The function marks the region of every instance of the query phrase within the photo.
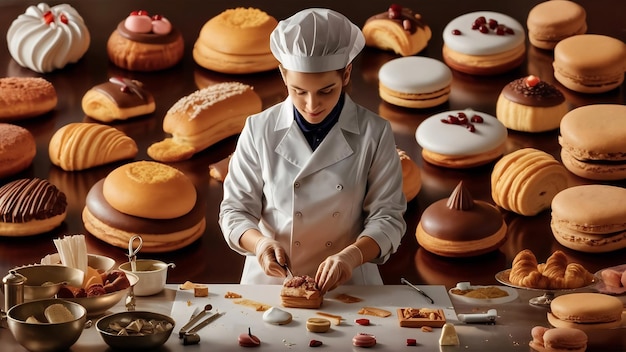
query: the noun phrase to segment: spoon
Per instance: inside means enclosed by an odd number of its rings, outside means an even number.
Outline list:
[[[204,309],[197,314],[191,316],[189,321],[179,330],[179,338],[183,338],[187,331],[188,330],[195,324],[205,315],[210,311],[212,310],[212,304],[208,304],[204,306]]]

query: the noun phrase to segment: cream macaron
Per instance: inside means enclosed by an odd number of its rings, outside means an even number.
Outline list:
[[[445,64],[438,60],[424,57],[411,56],[394,59],[382,65],[378,72],[379,84],[379,95],[385,101],[394,105],[410,108],[428,108],[443,104],[448,100],[451,90],[452,72]]]

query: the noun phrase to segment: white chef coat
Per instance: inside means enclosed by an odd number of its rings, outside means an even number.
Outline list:
[[[406,227],[403,215],[406,209],[406,202],[402,190],[402,172],[392,130],[388,121],[355,103],[346,95],[345,103],[337,122],[316,150],[312,150],[294,119],[293,103],[290,98],[258,114],[248,117],[229,164],[229,171],[224,182],[224,197],[220,209],[219,223],[229,247],[246,256],[241,284],[281,284],[283,279],[266,276],[254,255],[239,246],[239,239],[247,229],[256,228],[264,235],[279,241],[288,254],[293,274],[314,276],[320,263],[329,256],[338,252],[364,235],[373,238],[381,248],[381,255],[370,263],[365,263],[354,270],[348,284],[360,285],[383,284],[376,264],[382,264],[397,250]]]

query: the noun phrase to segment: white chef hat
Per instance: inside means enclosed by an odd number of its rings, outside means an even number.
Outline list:
[[[360,28],[338,12],[329,9],[315,8],[303,10],[284,20],[280,21],[270,36],[270,47],[273,54],[285,69],[308,73],[321,72],[326,72],[345,68],[359,53],[365,45],[365,40]]]

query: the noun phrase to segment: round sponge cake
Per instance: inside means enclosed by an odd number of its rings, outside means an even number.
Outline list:
[[[207,21],[202,27],[193,49],[193,58],[200,66],[217,72],[233,74],[242,74],[267,71],[278,67],[278,62],[270,50],[270,34],[278,23],[276,19],[259,9],[238,7],[233,9],[228,9]]]
[[[121,166],[111,172],[104,180],[103,193],[107,202],[120,212],[135,216],[154,219],[172,219],[186,214],[195,206],[197,195],[196,190],[190,179],[177,169],[157,162],[145,161],[138,161]]]

